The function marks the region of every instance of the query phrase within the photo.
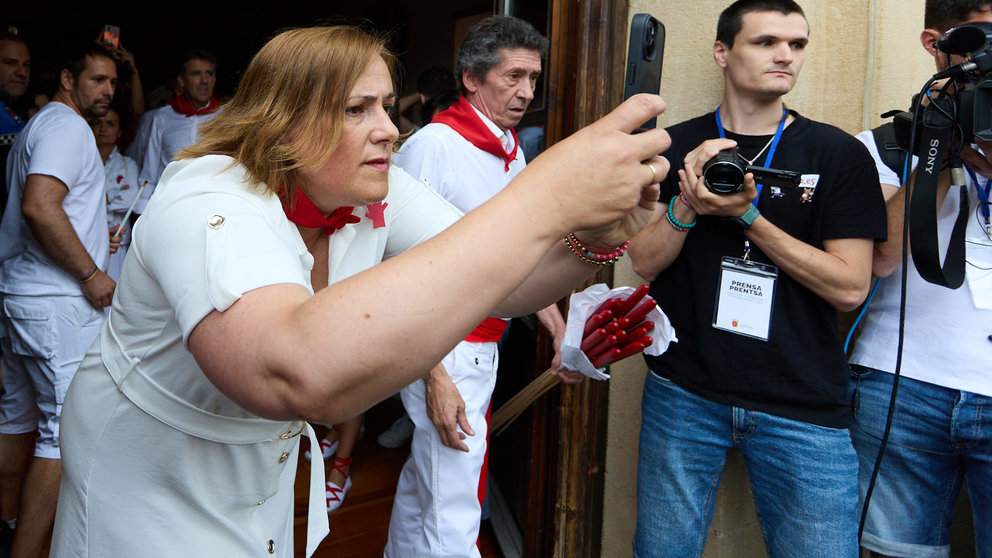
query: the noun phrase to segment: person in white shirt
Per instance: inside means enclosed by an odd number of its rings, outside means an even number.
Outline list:
[[[19,135],[10,153],[7,174],[10,197],[0,228],[0,339],[5,385],[0,407],[0,478],[21,480],[2,484],[0,507],[5,521],[16,519],[12,556],[40,556],[54,518],[61,469],[59,435],[60,413],[67,386],[103,322],[104,308],[110,305],[116,282],[105,273],[112,244],[107,232],[103,165],[86,117],[102,116],[109,108],[117,78],[115,59],[100,46],[93,45],[74,53],[60,73],[58,89],[52,101],[38,112]]]
[[[507,321],[493,318],[484,321],[420,381],[415,382],[400,392],[406,410],[415,425],[411,454],[401,474],[392,511],[386,555],[397,558],[405,555],[432,556],[478,556],[477,544],[486,473],[484,467],[488,434],[487,413],[495,386],[498,363],[497,345],[507,326]],[[473,26],[459,49],[456,72],[462,86],[462,97],[404,143],[395,157],[396,163],[415,177],[427,181],[438,193],[466,214],[501,192],[527,165],[514,130],[531,102],[548,43],[528,22],[509,16],[492,16]],[[554,303],[536,313],[553,337],[556,353],[552,367],[557,368],[565,321]],[[579,382],[583,376],[559,372],[566,382]]]
[[[156,108],[150,109],[141,114],[138,119],[137,128],[133,139],[125,150],[125,154],[129,157],[139,162],[143,160],[146,150],[152,122],[156,113],[162,110],[172,110],[169,105],[163,105]]]
[[[216,60],[212,54],[203,50],[195,49],[187,52],[177,77],[178,93],[169,98],[167,107],[156,109],[147,127],[147,135],[139,128],[139,136],[135,140],[143,146],[144,152],[142,156],[140,182],[148,184],[136,211],[142,214],[144,205],[153,193],[163,171],[181,149],[193,144],[198,138],[198,130],[201,125],[215,117],[221,105],[214,95],[216,80]]]
[[[111,254],[107,273],[114,281],[119,281],[120,274],[131,238],[130,223],[123,221],[140,190],[139,177],[139,166],[133,159],[119,152],[118,143],[122,134],[119,114],[111,108],[105,115],[92,118],[88,121],[94,133],[105,172],[105,194],[107,206],[107,223],[110,234],[114,235],[120,226],[120,247]]]
[[[899,176],[883,162],[870,130],[857,135],[875,158],[888,216],[888,241],[875,245],[872,270],[881,283],[865,315],[865,321],[851,357],[851,437],[859,458],[859,486],[863,506],[888,416],[899,345],[902,267],[908,265],[901,369],[888,442],[867,509],[861,545],[877,556],[927,557],[951,555],[950,524],[960,491],[967,490],[972,509],[977,556],[992,556],[992,423],[987,412],[992,405],[992,376],[989,372],[992,328],[992,229],[987,202],[992,182],[992,145],[978,141],[979,149],[962,147],[966,181],[965,188],[951,188],[947,169],[940,174],[937,186],[939,239],[950,239],[963,195],[968,196],[969,212],[965,236],[966,282],[960,288],[950,289],[924,281],[910,255],[902,261],[902,242],[906,193]],[[992,24],[992,2],[985,0],[927,0],[920,39],[925,50],[935,58],[938,72],[960,61],[936,50],[936,43],[946,30],[969,23]]]

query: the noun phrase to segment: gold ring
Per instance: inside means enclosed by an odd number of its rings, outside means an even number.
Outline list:
[[[650,163],[645,163],[645,165],[649,167],[651,169],[652,173],[652,179],[651,183],[657,183],[659,182],[659,178],[657,170],[655,166]]]

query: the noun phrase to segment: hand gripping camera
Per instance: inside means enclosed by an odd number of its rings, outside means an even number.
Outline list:
[[[722,151],[712,158],[704,165],[702,173],[704,183],[711,192],[723,195],[730,195],[741,191],[744,186],[744,176],[748,173],[752,173],[756,182],[764,185],[792,189],[796,188],[801,180],[801,175],[797,172],[750,165],[746,159],[739,155],[738,148],[733,148]]]

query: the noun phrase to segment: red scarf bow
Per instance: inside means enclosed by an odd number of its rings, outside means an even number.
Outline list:
[[[461,96],[458,102],[434,117],[431,122],[437,122],[447,125],[479,149],[494,155],[505,161],[505,171],[509,171],[510,164],[516,157],[519,143],[514,128],[509,130],[515,142],[512,151],[508,153],[489,127],[485,124],[465,97]]]
[[[206,106],[198,109],[193,107],[189,102],[184,95],[173,95],[168,100],[169,105],[178,113],[184,115],[188,118],[197,115],[209,114],[214,112],[220,108],[220,103],[213,95]]]
[[[326,217],[297,186],[295,193],[295,202],[291,209],[283,199],[283,209],[288,219],[298,225],[310,228],[322,228],[328,236],[348,224],[360,222],[360,218],[353,215],[354,206],[340,207]]]

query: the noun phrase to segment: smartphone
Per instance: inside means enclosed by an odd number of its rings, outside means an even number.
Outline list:
[[[103,31],[102,37],[105,43],[110,47],[117,48],[119,44],[120,33],[120,29],[118,26],[110,25],[105,25]]]
[[[638,93],[659,94],[660,86],[665,38],[665,28],[661,22],[649,14],[641,13],[633,16],[630,31],[623,97],[624,100]],[[641,128],[655,128],[655,120],[653,119],[645,123]]]

